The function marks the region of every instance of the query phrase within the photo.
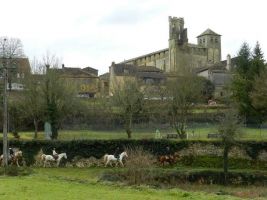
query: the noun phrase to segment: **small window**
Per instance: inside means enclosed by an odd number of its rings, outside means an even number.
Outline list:
[[[205,43],[205,39],[203,39],[203,43]]]
[[[211,42],[212,44],[213,42],[213,38],[212,36],[210,40]]]
[[[20,73],[17,73],[17,78],[20,78]]]
[[[202,42],[201,38],[199,41],[200,45]]]
[[[215,43],[218,43],[218,38],[215,38]]]

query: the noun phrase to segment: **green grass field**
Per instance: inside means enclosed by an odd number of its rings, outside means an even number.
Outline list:
[[[216,195],[215,193],[222,189],[227,191],[227,188],[221,186],[216,187],[212,186],[212,191],[209,186],[205,186],[206,190],[202,186],[184,185],[184,189],[175,188],[169,189],[154,189],[147,186],[133,186],[133,187],[120,184],[98,182],[98,178],[101,173],[106,170],[111,170],[113,169],[93,168],[78,169],[76,168],[36,168],[31,176],[17,177],[12,177],[0,176],[0,199],[13,200],[21,199],[22,200],[32,199],[37,200],[47,199],[66,200],[100,199],[115,200],[136,200],[140,199],[149,200],[157,200],[186,199],[207,200],[240,199],[236,197],[225,195]],[[241,192],[247,191],[247,188],[238,188],[234,190],[228,187],[228,191]],[[258,188],[258,190],[262,190],[262,188]]]
[[[57,139],[64,140],[87,139],[126,139],[127,136],[124,130],[110,131],[103,131],[81,130],[59,130],[59,138]],[[216,126],[212,125],[206,125],[206,127],[202,127],[190,128],[188,130],[188,139],[193,140],[208,140],[207,135],[210,133],[216,133]],[[267,140],[267,129],[247,128],[242,128],[241,131],[242,132],[239,136],[239,139],[244,140]],[[132,135],[132,139],[147,139],[155,137],[155,130],[150,129],[134,129]],[[33,132],[19,132],[21,139],[30,140],[33,138]],[[161,136],[166,139],[166,133],[175,133],[175,131],[171,129],[160,130]],[[39,131],[38,139],[44,139],[44,133]],[[13,138],[12,134],[9,134],[9,138]],[[0,139],[2,136],[0,134]]]

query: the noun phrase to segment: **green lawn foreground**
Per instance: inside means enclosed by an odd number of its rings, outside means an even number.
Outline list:
[[[97,177],[103,169],[79,169],[75,168],[69,169],[59,169],[53,168],[43,169],[39,168],[34,170],[36,172],[31,175],[23,177],[6,177],[4,176],[0,177],[0,199],[11,200],[29,200],[33,199],[36,200],[49,199],[62,200],[60,199],[69,200],[97,199],[118,200],[136,200],[140,199],[149,200],[156,200],[165,199],[163,200],[176,199],[216,200],[231,199],[240,199],[238,198],[222,195],[215,195],[202,192],[189,192],[178,189],[153,189],[145,186],[135,187],[125,186],[117,184],[101,183],[97,181]]]

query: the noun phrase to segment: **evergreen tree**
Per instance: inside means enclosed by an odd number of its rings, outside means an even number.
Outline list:
[[[251,56],[250,49],[249,45],[245,42],[244,42],[241,47],[238,53],[237,57],[237,67],[236,69],[238,74],[242,76],[243,78],[247,76],[250,68],[251,60]]]
[[[257,109],[260,114],[260,120],[263,121],[267,119],[267,72],[266,70],[259,75],[255,80],[254,88],[250,95],[252,99],[252,105],[253,105],[255,109]]]
[[[252,60],[250,73],[254,78],[252,79],[255,79],[255,76],[259,76],[261,73],[262,72],[263,72],[265,68],[265,63],[264,65],[265,60],[264,59],[264,55],[260,47],[260,46],[259,42],[257,42],[253,51],[252,56]]]
[[[265,64],[264,55],[260,47],[259,42],[257,42],[254,49],[253,53],[252,68],[252,72],[254,75],[253,89],[250,94],[250,97],[252,100],[253,109],[254,108],[256,109],[259,116],[259,120],[261,124],[265,118],[266,120],[267,110],[267,105],[266,98],[267,92],[266,94],[267,76],[267,72]]]
[[[263,54],[260,47],[259,43],[257,42],[254,49],[251,54],[249,46],[247,43],[243,43],[239,51],[237,61],[237,66],[235,75],[234,75],[231,89],[232,91],[232,96],[234,100],[238,105],[239,113],[246,119],[246,123],[261,123],[260,117],[260,113],[254,107],[252,104],[252,101],[250,93],[253,91],[255,79],[264,69],[264,63]]]

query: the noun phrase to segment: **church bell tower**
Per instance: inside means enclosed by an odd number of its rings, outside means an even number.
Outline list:
[[[188,43],[187,33],[187,29],[185,28],[184,27],[184,19],[182,18],[173,17],[169,16],[169,67],[165,70],[168,72],[173,72],[177,71],[178,63],[179,61],[177,57],[179,49],[183,46]]]

